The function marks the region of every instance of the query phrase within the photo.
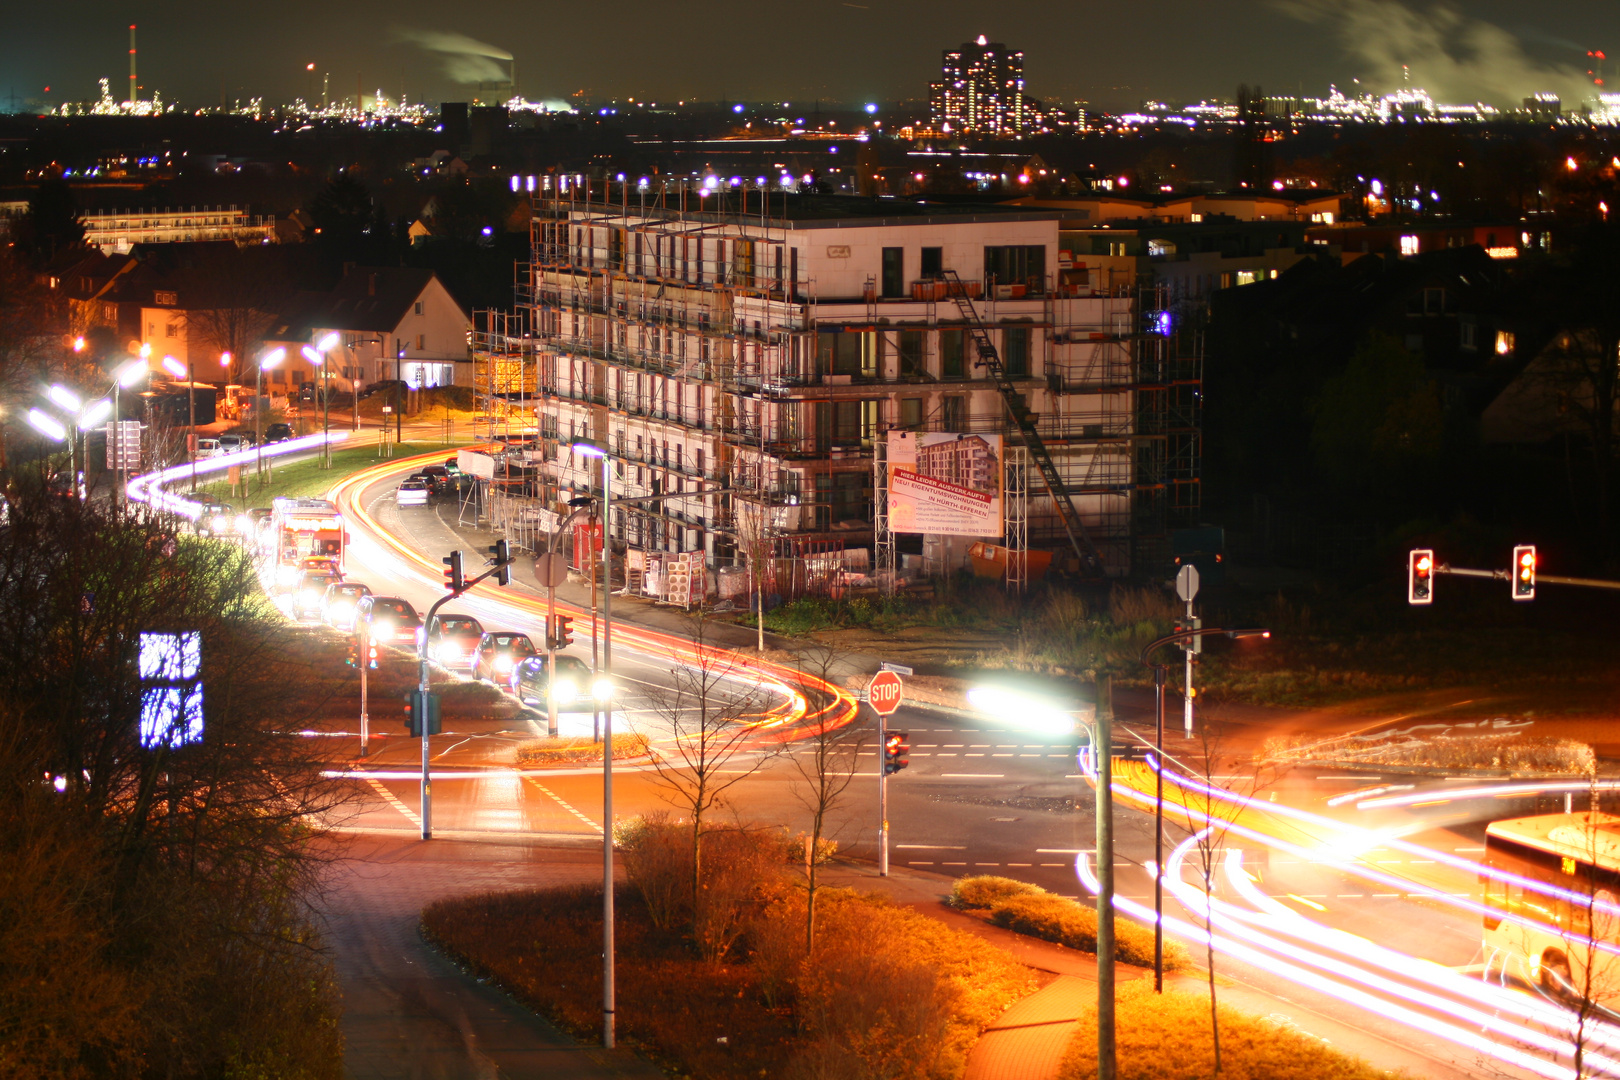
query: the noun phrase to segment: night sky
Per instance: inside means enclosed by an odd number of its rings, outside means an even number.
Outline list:
[[[514,53],[524,96],[558,100],[581,90],[596,101],[609,98],[862,102],[924,98],[943,49],[981,33],[1025,51],[1029,93],[1056,101],[1088,100],[1096,107],[1134,107],[1143,100],[1233,96],[1238,82],[1259,83],[1269,92],[1326,93],[1329,85],[1391,90],[1409,62],[1413,81],[1445,100],[1511,104],[1541,89],[1579,95],[1588,48],[1620,51],[1620,7],[1611,0],[1563,0],[1532,5],[1516,0],[1474,0],[1448,5],[1380,0],[1191,0],[1097,4],[1061,0],[1008,0],[992,5],[964,0],[819,0],[815,2],[618,0],[607,3],[445,3],[440,0],[255,3],[173,0],[145,7],[91,0],[11,5],[0,40],[0,101],[93,99],[98,77],[107,76],[120,99],[127,84],[127,25],[139,23],[142,92],[197,106],[258,94],[275,104],[309,91],[308,61],[331,73],[333,95],[353,95],[358,75],[366,90],[430,101],[470,97],[451,72],[471,78],[491,60],[422,47],[455,35]]]

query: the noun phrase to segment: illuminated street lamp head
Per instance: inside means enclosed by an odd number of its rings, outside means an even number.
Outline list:
[[[279,346],[263,354],[260,361],[260,367],[264,369],[269,369],[273,368],[286,358],[286,348]]]
[[[129,388],[137,384],[147,375],[148,369],[146,363],[139,359],[132,359],[117,369],[113,375],[120,387]]]
[[[151,343],[143,343],[139,349],[139,356],[144,359],[150,358],[152,351]]]
[[[232,353],[228,350],[222,352],[220,356],[220,363],[222,367],[229,367],[232,361],[233,357]]]
[[[341,340],[340,335],[336,332],[331,332],[322,337],[315,347],[323,353],[329,352],[338,346]]]
[[[37,431],[56,441],[64,441],[67,435],[66,427],[52,417],[38,409],[30,409],[27,415],[27,419],[30,425]]]
[[[311,346],[305,345],[300,350],[302,356],[307,360],[314,365],[319,366],[323,363],[324,357]]]
[[[77,423],[80,428],[86,430],[94,428],[106,420],[112,411],[112,403],[107,399],[103,398],[88,405],[80,415]]]
[[[1254,627],[1236,628],[1225,630],[1226,636],[1233,639],[1253,637],[1269,638],[1271,634],[1270,629]]]
[[[176,379],[183,379],[187,377],[187,371],[185,366],[172,356],[166,355],[162,360],[162,368]]]
[[[77,413],[83,406],[82,400],[75,393],[59,384],[53,384],[46,390],[46,396],[53,402],[69,413]]]
[[[73,351],[77,353],[83,351],[86,346],[85,338],[82,336],[76,336],[73,342]]]
[[[577,440],[570,445],[572,450],[586,456],[605,458],[609,456],[606,448],[588,440]]]

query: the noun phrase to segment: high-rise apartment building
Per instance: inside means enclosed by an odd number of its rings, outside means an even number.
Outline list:
[[[1135,289],[1094,289],[1086,271],[1066,271],[1059,252],[1059,211],[929,205],[888,199],[707,190],[702,198],[594,183],[591,201],[576,181],[565,192],[535,192],[532,260],[518,287],[528,327],[479,345],[492,372],[520,348],[533,375],[522,394],[539,428],[540,499],[549,506],[593,489],[599,465],[569,448],[583,438],[610,451],[618,508],[608,533],[643,562],[654,553],[689,553],[714,569],[738,564],[759,535],[779,558],[834,554],[884,543],[881,508],[875,509],[874,462],[888,432],[950,432],[965,435],[938,464],[971,489],[989,485],[999,464],[983,434],[1024,456],[1039,442],[1054,471],[1029,466],[1019,546],[1067,550],[1077,521],[1095,558],[1088,569],[1120,575],[1142,556],[1141,535],[1163,529],[1168,451],[1163,393],[1174,379]],[[936,572],[960,567],[968,539],[921,540],[921,555]],[[1062,507],[1051,495],[1053,477],[1064,490]],[[1196,501],[1196,484],[1177,490]]]
[[[1034,112],[1024,97],[1023,54],[980,35],[976,40],[943,52],[942,79],[930,84],[930,107],[932,124],[936,130],[958,133],[1013,137],[1027,133],[1035,127]]]

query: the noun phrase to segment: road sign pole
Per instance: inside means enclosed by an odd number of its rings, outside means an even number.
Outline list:
[[[368,686],[369,651],[369,640],[363,629],[359,632],[360,646],[357,658],[360,668],[360,756],[367,756],[369,747]]]
[[[878,752],[879,838],[879,875],[887,877],[889,869],[889,827],[887,815],[887,799],[886,795],[887,771],[884,750],[886,743],[886,716],[880,712],[878,716]]]
[[[888,840],[889,828],[887,814],[887,717],[898,709],[904,687],[899,674],[889,665],[885,665],[867,684],[866,699],[878,718],[879,874],[886,877],[888,873]]]

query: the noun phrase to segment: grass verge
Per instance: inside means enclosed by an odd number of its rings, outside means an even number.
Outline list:
[[[515,762],[519,765],[548,765],[600,761],[602,757],[601,743],[588,737],[568,737],[564,738],[543,738],[526,741],[517,746]],[[621,733],[612,736],[614,760],[646,756],[649,744],[645,736],[634,733]]]
[[[971,1044],[1013,1002],[1036,987],[1035,974],[983,940],[876,897],[826,889],[818,903],[818,950],[808,962],[793,947],[803,942],[803,896],[788,890],[762,903],[741,944],[719,962],[704,962],[681,933],[655,927],[638,890],[624,888],[618,897],[617,984],[619,1037],[676,1074],[713,1080],[757,1080],[760,1076],[880,1075],[900,1080],[947,1080],[960,1076]],[[595,1039],[600,1026],[600,889],[572,888],[477,896],[433,904],[423,914],[424,933],[481,977],[489,978],[581,1039]],[[908,1010],[921,1002],[949,1004],[942,1025],[908,1026]],[[864,1071],[828,1072],[828,1066],[847,1067],[853,1054]],[[884,1055],[898,1045],[907,1049],[898,1060]],[[894,955],[882,952],[885,941],[899,945]]]
[[[331,452],[331,468],[323,467],[319,453],[308,459],[275,464],[271,480],[263,485],[258,484],[252,465],[243,468],[242,475],[247,494],[234,494],[228,481],[222,478],[199,483],[197,488],[237,507],[268,506],[274,497],[319,497],[346,475],[384,461],[374,432],[361,432],[356,438],[361,441],[355,445],[338,444]],[[439,442],[407,442],[393,445],[393,459],[444,449],[447,457],[454,453]],[[170,486],[178,493],[186,490],[186,482],[184,478]]]
[[[1220,1072],[1216,1073],[1208,994],[1174,990],[1155,995],[1150,981],[1141,980],[1120,986],[1116,996],[1116,1055],[1118,1080],[1198,1080],[1217,1075],[1226,1080],[1390,1080],[1407,1074],[1382,1071],[1312,1036],[1265,1018],[1222,1007],[1218,1009],[1221,1053]],[[1097,1075],[1097,1025],[1094,1007],[1082,1013],[1059,1075],[1061,1080],[1084,1080]]]
[[[987,910],[990,923],[999,927],[1078,950],[1095,953],[1097,924],[1094,910],[1082,904],[1049,893],[1039,887],[1013,879],[991,875],[979,875],[958,879],[946,903],[963,910]],[[1115,918],[1116,960],[1139,966],[1152,966],[1154,959],[1154,933],[1127,920]],[[1164,946],[1165,970],[1183,969],[1189,966],[1188,954],[1181,943],[1166,939]]]

